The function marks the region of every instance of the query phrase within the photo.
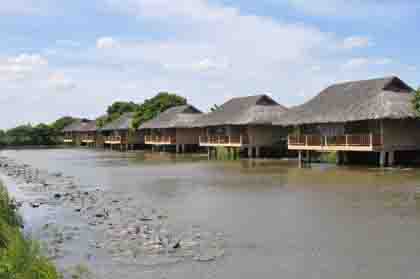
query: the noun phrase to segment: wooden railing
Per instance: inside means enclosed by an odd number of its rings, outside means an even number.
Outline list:
[[[145,143],[148,144],[176,144],[176,136],[165,136],[147,135],[149,136],[145,136]]]
[[[93,136],[83,136],[81,139],[82,142],[93,142],[95,141],[95,137]]]
[[[199,141],[201,146],[202,145],[244,145],[249,144],[249,137],[244,135],[232,136],[214,136],[210,135],[212,136],[200,136]]]
[[[108,137],[104,137],[105,144],[106,143],[121,143],[122,141],[122,137],[120,136],[106,136]]]
[[[63,139],[64,143],[69,143],[73,142],[73,137],[69,136],[65,136]]]
[[[335,146],[354,146],[367,147],[382,146],[382,138],[380,135],[372,134],[354,134],[350,135],[331,136],[311,135],[289,135],[288,140],[288,146],[305,146],[314,147],[318,146],[322,147]]]

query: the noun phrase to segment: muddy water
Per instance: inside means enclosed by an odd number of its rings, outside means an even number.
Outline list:
[[[310,169],[297,170],[295,162],[279,161],[264,161],[210,162],[203,158],[141,153],[126,154],[85,150],[27,150],[23,151],[2,151],[1,155],[49,172],[61,172],[81,188],[86,190],[99,189],[111,204],[114,199],[119,201],[121,207],[127,206],[136,211],[153,209],[166,217],[165,221],[174,235],[192,234],[201,241],[198,245],[205,246],[207,242],[216,243],[220,254],[216,257],[200,261],[183,254],[175,259],[159,253],[143,253],[134,260],[128,260],[132,255],[122,254],[112,257],[106,248],[113,243],[103,240],[95,225],[91,226],[79,213],[59,202],[35,208],[24,206],[22,210],[31,233],[47,241],[51,234],[45,232],[45,224],[64,227],[67,233],[76,235],[64,240],[55,261],[63,268],[81,263],[87,266],[100,278],[186,278],[307,278],[420,278],[420,169],[385,169],[353,168],[317,165]],[[12,177],[4,177],[10,189],[18,198],[31,199],[35,194],[15,185]],[[124,222],[117,217],[112,218],[112,223]]]

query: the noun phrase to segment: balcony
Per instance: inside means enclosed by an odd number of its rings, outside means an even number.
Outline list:
[[[114,144],[122,144],[122,137],[120,136],[109,136],[104,138],[104,143],[107,144],[113,145]]]
[[[150,145],[175,145],[177,141],[176,140],[176,136],[154,136],[148,135],[150,136],[145,136],[145,144]]]
[[[249,144],[249,137],[244,135],[241,135],[237,136],[200,136],[199,140],[200,146],[217,147],[215,146],[234,147],[240,147],[245,146]]]
[[[95,143],[95,137],[93,136],[84,136],[86,137],[82,137],[81,140],[82,143],[90,144],[91,143]]]
[[[349,135],[333,136],[310,135],[288,136],[288,150],[303,150],[326,151],[376,151],[381,149],[383,145],[382,137],[380,135],[372,134],[360,134],[358,135],[353,134]]]

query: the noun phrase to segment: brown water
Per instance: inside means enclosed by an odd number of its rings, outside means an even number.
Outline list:
[[[26,150],[22,151],[5,151],[0,154],[51,172],[59,171],[74,177],[80,185],[88,187],[99,187],[116,195],[128,195],[140,204],[146,204],[167,212],[172,224],[178,228],[197,227],[204,231],[223,234],[225,252],[223,256],[211,262],[202,263],[189,260],[174,264],[153,262],[154,258],[145,259],[153,264],[122,264],[108,259],[101,251],[89,248],[87,244],[92,236],[74,213],[63,209],[24,209],[24,215],[35,236],[41,225],[54,219],[60,224],[81,226],[83,233],[80,239],[66,243],[66,254],[56,261],[61,266],[79,263],[87,264],[100,278],[222,278],[361,278],[420,278],[420,169],[377,169],[315,165],[310,169],[297,169],[296,162],[265,160],[258,161],[210,162],[202,157],[193,156],[175,157],[171,155],[140,153],[127,154],[86,150]]]

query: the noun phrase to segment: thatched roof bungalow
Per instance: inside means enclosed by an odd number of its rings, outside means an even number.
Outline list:
[[[63,129],[64,137],[64,143],[74,144],[78,145],[89,144],[94,144],[96,140],[96,134],[97,130],[96,121],[85,119],[77,119],[72,123],[67,126]]]
[[[386,156],[392,165],[394,158],[394,151],[409,150],[420,150],[420,123],[416,118],[416,114],[412,106],[413,89],[396,76],[383,78],[349,82],[332,85],[304,104],[291,109],[281,120],[276,122],[277,125],[298,127],[297,132],[289,137],[288,148],[294,150],[339,151],[358,151],[381,152],[381,164],[385,164]]]
[[[259,154],[259,148],[265,146],[272,146],[281,141],[285,134],[285,130],[278,127],[273,127],[273,123],[282,119],[282,115],[287,111],[287,108],[279,104],[270,97],[266,95],[257,95],[253,96],[234,98],[228,101],[215,111],[209,113],[198,119],[195,125],[203,128],[203,132],[200,138],[200,145],[210,147],[222,146],[227,147],[247,147],[252,154],[252,147],[256,148],[257,158]]]
[[[104,144],[111,147],[116,144],[121,149],[125,148],[127,151],[130,147],[132,148],[136,145],[140,145],[144,143],[142,134],[140,131],[133,129],[132,123],[134,118],[134,112],[129,112],[123,114],[117,119],[107,124],[99,130],[104,136]]]
[[[142,124],[139,129],[146,131],[145,143],[149,145],[155,145],[159,146],[172,145],[176,146],[177,152],[184,151],[188,146],[197,145],[197,147],[199,143],[200,129],[193,124],[202,116],[202,112],[193,106],[188,104],[170,108],[163,112],[153,119]]]

